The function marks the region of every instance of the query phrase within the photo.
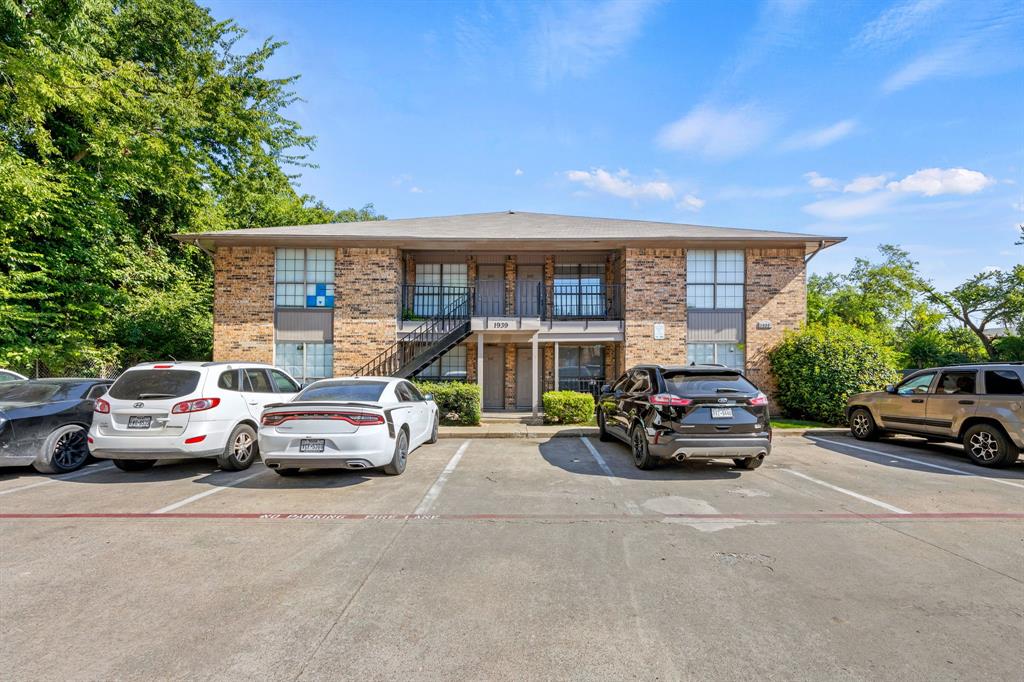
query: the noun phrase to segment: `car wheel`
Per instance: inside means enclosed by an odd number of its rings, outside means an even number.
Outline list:
[[[850,419],[850,429],[853,436],[859,440],[877,440],[879,437],[879,431],[869,410],[862,407],[858,407],[851,412]]]
[[[44,441],[41,458],[33,463],[33,468],[42,473],[65,473],[77,470],[83,466],[87,460],[89,455],[86,430],[76,425],[67,425],[54,430]]]
[[[988,424],[979,424],[969,428],[964,434],[964,446],[968,455],[975,464],[986,467],[1004,467],[1012,465],[1018,458],[1019,452],[998,427]]]
[[[643,428],[635,425],[631,432],[631,447],[634,463],[637,468],[644,470],[654,469],[657,464],[657,460],[650,452],[648,440],[645,432]]]
[[[433,426],[430,438],[425,442],[428,444],[434,444],[438,441],[439,435],[439,416],[435,415]]]
[[[114,459],[116,460],[112,460],[115,466],[122,471],[131,472],[143,471],[152,467],[156,464],[156,460]]]
[[[408,440],[405,430],[400,430],[396,439],[395,449],[392,460],[389,464],[384,467],[384,472],[388,475],[399,475],[404,472],[406,465],[408,453]]]
[[[737,458],[733,460],[736,468],[747,470],[753,470],[758,468],[762,465],[764,458],[763,456],[756,456],[758,457],[746,458]]]
[[[605,418],[603,412],[598,412],[598,418],[599,440],[603,442],[609,442],[613,440],[613,438],[606,428]]]
[[[279,475],[287,477],[294,476],[298,474],[300,470],[297,468],[276,468],[272,470]]]
[[[218,465],[225,470],[237,471],[247,469],[253,462],[258,454],[258,447],[255,431],[249,426],[245,424],[240,424],[232,432],[226,444],[224,453],[218,457]]]

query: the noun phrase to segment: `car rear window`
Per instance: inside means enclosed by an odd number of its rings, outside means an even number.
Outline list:
[[[111,387],[108,393],[112,398],[123,400],[166,399],[182,397],[194,392],[198,386],[200,375],[199,371],[180,370],[142,369],[129,371],[119,377]]]
[[[740,374],[727,372],[715,373],[697,373],[677,372],[675,373],[666,373],[664,377],[668,391],[673,394],[681,396],[696,395],[703,395],[719,393],[756,393],[757,389]]]
[[[991,370],[985,372],[985,391],[988,394],[999,395],[1024,395],[1024,385],[1016,372],[1009,370]]]
[[[311,386],[305,389],[297,396],[296,400],[364,401],[375,401],[379,399],[386,386],[386,382],[363,381],[340,381]]]
[[[32,381],[21,381],[16,383],[5,383],[0,389],[0,402],[23,403],[37,403],[63,399],[68,387],[58,384],[54,384]]]

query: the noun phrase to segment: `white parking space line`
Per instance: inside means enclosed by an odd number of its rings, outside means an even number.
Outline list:
[[[187,498],[152,512],[154,514],[164,514],[178,509],[193,502],[234,486],[261,475],[267,473],[270,469],[261,469],[261,470],[246,476],[232,480],[222,485],[215,486],[210,489]]]
[[[850,496],[868,503],[898,514],[910,514],[911,512],[870,497],[823,481],[791,469],[781,469],[781,470],[827,488]]]
[[[458,449],[452,457],[414,511],[414,515],[423,515],[428,513],[439,496],[446,482],[457,466],[463,455],[472,441],[466,440]]]
[[[612,485],[616,486],[620,486],[621,482],[614,474],[594,445],[585,437],[580,437],[581,441],[589,451]],[[640,509],[633,501],[625,500],[624,505],[628,513],[633,516],[638,516],[642,514]]]
[[[1024,484],[1014,482],[987,476],[957,468],[935,464],[927,461],[894,454],[889,452],[812,436],[806,436],[809,440],[826,443],[861,451],[902,461],[910,462],[938,470],[966,475],[1018,488],[1024,488]]]
[[[73,473],[48,478],[45,480],[23,486],[0,491],[0,495],[10,494],[11,493],[34,488],[60,481],[71,480],[101,472],[108,471],[115,467],[111,463],[91,465]]]

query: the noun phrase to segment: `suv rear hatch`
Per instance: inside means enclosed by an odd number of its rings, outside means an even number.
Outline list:
[[[753,435],[767,430],[767,398],[738,372],[724,369],[716,370],[683,370],[667,372],[663,375],[668,393],[689,403],[661,410],[670,419],[665,425],[681,434],[694,435]]]
[[[202,373],[196,370],[156,367],[130,370],[117,379],[104,398],[110,405],[110,435],[153,436],[174,436],[183,432],[189,421],[190,413],[173,413],[172,407],[190,398],[198,397]]]

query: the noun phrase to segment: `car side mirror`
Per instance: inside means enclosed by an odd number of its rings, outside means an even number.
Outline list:
[[[611,391],[611,386],[607,384],[603,384],[601,388],[601,393],[610,393]]]
[[[424,396],[424,400],[427,401],[433,401],[434,397],[432,393],[426,393]]]
[[[893,384],[887,384],[884,389],[886,393],[893,394],[897,393],[896,388]]]

